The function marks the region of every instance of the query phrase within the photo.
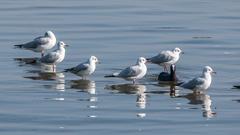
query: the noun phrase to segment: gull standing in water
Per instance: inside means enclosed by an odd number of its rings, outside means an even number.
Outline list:
[[[132,80],[134,85],[137,79],[141,79],[142,78],[146,75],[147,71],[147,68],[145,64],[147,62],[145,58],[143,57],[139,57],[136,64],[132,66],[130,66],[124,69],[120,72],[118,73],[114,73],[111,75],[107,75],[104,77],[115,77],[122,78],[126,80]]]
[[[202,75],[191,80],[180,85],[180,87],[187,88],[185,89],[190,89],[194,91],[198,91],[200,92],[206,90],[210,87],[212,80],[212,74],[215,73],[217,73],[209,66],[205,66],[203,70]]]
[[[53,66],[52,69],[53,67],[53,71],[55,71],[56,65],[57,64],[63,61],[65,57],[65,46],[67,46],[63,41],[59,41],[61,42],[58,42],[58,49],[57,49],[54,51],[49,53],[41,58],[40,57],[40,62],[44,64],[48,64],[49,66],[49,64]]]
[[[176,48],[171,51],[167,50],[168,51],[162,51],[157,55],[153,57],[149,58],[147,58],[147,61],[151,63],[157,64],[164,67],[164,71],[167,71],[167,67],[168,65],[172,65],[176,63],[179,59],[180,58],[180,54],[183,53],[181,49],[180,48]]]
[[[21,48],[34,51],[35,52],[41,52],[41,56],[43,56],[45,51],[50,49],[54,47],[56,43],[56,38],[53,32],[51,31],[47,31],[44,36],[41,36],[34,39],[34,40],[23,44],[15,45],[14,46],[18,48]]]
[[[94,72],[96,68],[96,64],[100,62],[99,61],[97,57],[96,56],[92,56],[85,62],[80,64],[75,67],[67,69],[65,69],[66,72],[70,72],[77,75],[82,77],[82,79],[86,79],[86,76],[88,76],[92,74]]]

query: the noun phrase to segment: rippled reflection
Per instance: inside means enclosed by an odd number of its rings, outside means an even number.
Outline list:
[[[96,86],[95,81],[88,80],[84,80],[80,79],[82,80],[71,80],[70,83],[70,88],[77,89],[82,90],[80,91],[88,92],[90,94],[96,94]]]
[[[13,59],[19,63],[19,66],[22,66],[26,64],[36,65],[40,64],[36,62],[41,58],[34,57],[32,58],[15,58]]]
[[[51,65],[40,63],[39,60],[40,58],[35,57],[33,58],[14,58],[15,61],[19,62],[19,66],[31,65],[34,66],[40,66],[40,70],[43,72],[56,72],[56,66],[54,66],[50,64]]]
[[[41,65],[40,68],[41,66],[40,70],[32,70],[28,71],[28,74],[30,74],[23,77],[25,78],[35,80],[40,80],[51,81],[55,81],[55,83],[47,84],[42,85],[46,88],[51,89],[61,90],[61,91],[65,90],[65,75],[63,73],[59,72],[60,73],[54,72],[53,73],[51,68],[48,68],[52,66]]]
[[[119,92],[119,93],[132,94],[136,94],[137,98],[136,99],[136,106],[140,109],[141,109],[136,115],[138,116],[136,117],[140,117],[142,118],[146,116],[146,113],[142,112],[142,109],[144,109],[146,108],[146,96],[147,98],[146,91],[146,87],[145,85],[131,84],[120,84],[116,85],[108,85],[104,88],[106,89],[115,91],[115,90]]]
[[[192,93],[188,94],[184,96],[182,96],[186,98],[190,101],[189,104],[196,105],[202,105],[202,113],[203,117],[210,118],[212,118],[215,114],[216,116],[216,113],[212,111],[211,107],[212,103],[211,97],[210,96],[203,93]]]
[[[161,88],[162,89],[161,90],[150,91],[146,93],[161,94],[169,94],[170,97],[175,97],[179,96],[179,90],[176,89],[176,84],[172,83],[157,83],[159,84],[155,84],[154,86],[161,87]],[[163,90],[162,88],[166,88],[164,89]]]

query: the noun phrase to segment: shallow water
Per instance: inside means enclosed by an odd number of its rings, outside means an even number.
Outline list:
[[[239,51],[240,19],[240,2],[236,0],[203,0],[199,1],[185,0],[160,1],[152,0],[134,0],[130,1],[124,0],[119,1],[101,0],[84,1],[74,0],[63,1],[57,0],[28,0],[22,1],[14,0],[0,1],[0,14],[1,18],[0,25],[0,39],[1,43],[0,58],[1,77],[0,84],[0,133],[5,135],[12,134],[107,134],[160,134],[216,134],[220,135],[231,134],[238,134],[240,124],[239,113],[240,89],[233,89],[233,85],[240,83],[239,66],[238,62],[240,55]],[[148,75],[143,79],[138,81],[138,85],[134,86],[121,79],[108,79],[103,76],[126,67],[135,63],[139,56],[149,57],[155,55],[162,50],[175,48],[180,47],[185,53],[177,64],[177,73],[181,80],[187,80],[201,73],[203,66],[209,65],[217,71],[217,75],[214,75],[212,86],[205,94],[195,95],[190,91],[178,88],[175,93],[170,92],[170,85],[159,85],[155,78],[162,69],[156,65],[148,65]],[[57,66],[57,73],[47,73],[41,71],[42,66],[25,64],[15,60],[15,58],[33,58],[41,56],[31,51],[14,49],[13,45],[31,40],[35,37],[43,34],[47,30],[54,31],[58,39],[63,41],[70,45],[67,49],[65,60]],[[87,59],[91,55],[97,55],[102,63],[97,66],[97,71],[86,81],[81,81],[79,77],[69,73],[60,73],[66,68],[74,66]]]

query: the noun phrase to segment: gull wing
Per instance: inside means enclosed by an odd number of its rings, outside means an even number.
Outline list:
[[[32,41],[25,44],[23,44],[23,47],[26,49],[34,49],[38,47],[39,45],[43,45],[49,43],[50,41],[48,40],[51,40],[47,37],[46,37],[40,36],[42,37],[38,37],[36,38]]]
[[[158,55],[148,59],[153,63],[159,64],[170,61],[175,57],[172,56],[172,52],[170,51],[163,51],[158,54]]]
[[[141,68],[140,70],[139,66],[135,65],[136,66],[132,66],[125,69],[120,72],[118,76],[121,77],[127,78],[128,77],[133,77],[139,75],[141,72]]]
[[[54,64],[52,63],[56,62],[57,59],[59,59],[60,55],[58,52],[51,52],[41,58],[40,61],[47,64]]]
[[[198,86],[203,84],[204,83],[204,79],[199,77],[197,78],[195,78],[185,83],[184,83],[181,85],[180,86],[184,88],[190,89],[194,89]]]

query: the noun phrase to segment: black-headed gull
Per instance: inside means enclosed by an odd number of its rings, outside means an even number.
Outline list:
[[[41,36],[34,39],[34,40],[23,44],[15,45],[14,46],[18,48],[21,48],[34,51],[35,52],[41,52],[42,57],[43,56],[45,51],[50,49],[54,47],[56,43],[56,38],[53,32],[51,31],[47,31],[44,36]]]
[[[70,72],[82,77],[84,80],[85,78],[85,77],[90,75],[94,72],[96,68],[96,64],[100,62],[99,61],[97,57],[96,56],[92,56],[85,62],[81,63],[75,67],[67,69],[65,69],[66,72]]]
[[[136,64],[132,66],[130,66],[124,69],[120,72],[118,73],[114,73],[111,75],[107,75],[104,77],[113,77],[124,78],[122,79],[133,81],[133,84],[135,84],[135,82],[137,79],[141,79],[142,78],[146,75],[147,71],[147,68],[145,64],[147,62],[145,58],[143,57],[139,57]]]
[[[217,73],[209,66],[205,66],[203,70],[202,75],[191,80],[180,85],[180,87],[187,88],[185,89],[190,89],[194,91],[198,91],[200,92],[206,90],[210,87],[212,80],[212,74],[215,73]]]
[[[176,48],[171,51],[167,50],[168,51],[162,51],[157,55],[153,57],[149,58],[147,58],[147,61],[151,63],[157,64],[164,67],[164,71],[167,71],[167,67],[168,65],[172,65],[176,63],[179,59],[180,58],[180,54],[183,53],[181,49],[180,48]]]

